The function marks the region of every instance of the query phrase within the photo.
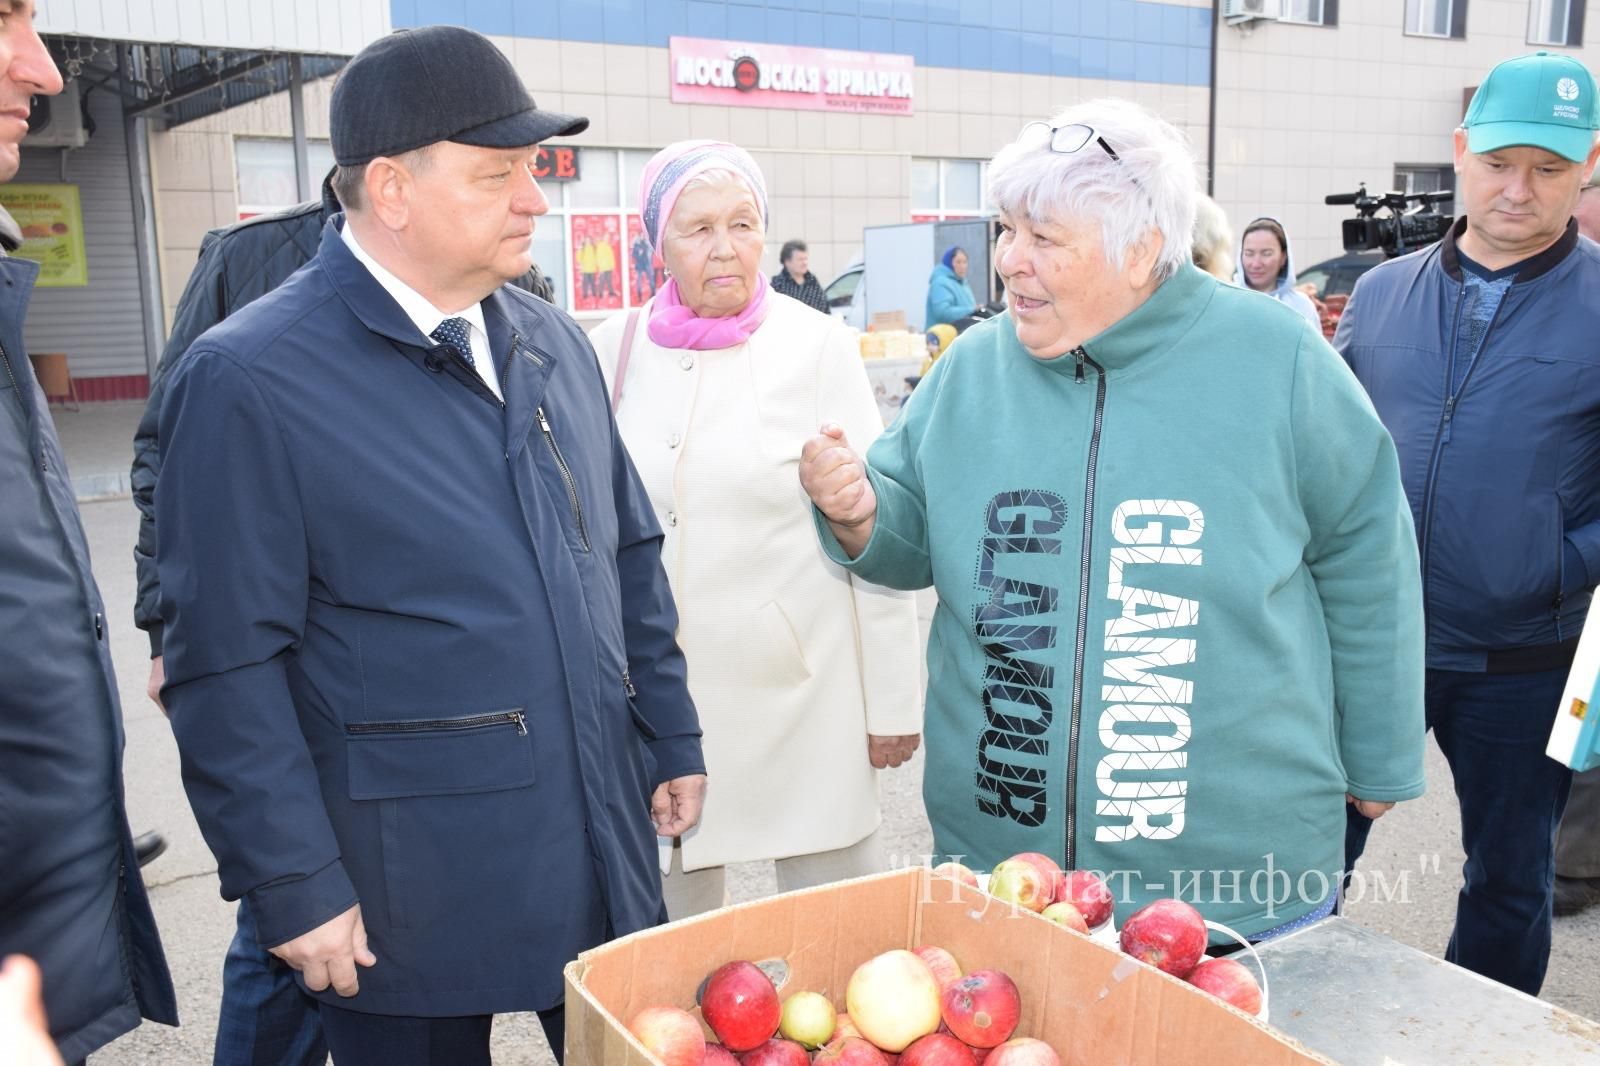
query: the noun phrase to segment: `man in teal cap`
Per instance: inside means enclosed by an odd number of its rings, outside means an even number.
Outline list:
[[[1334,339],[1395,440],[1419,540],[1427,630],[1426,718],[1454,774],[1467,860],[1447,960],[1536,995],[1544,978],[1551,940],[1554,834],[1567,800],[1571,772],[1543,754],[1600,569],[1600,299],[1600,247],[1580,238],[1573,211],[1599,157],[1596,80],[1577,59],[1543,52],[1502,62],[1483,79],[1454,138],[1460,219],[1440,243],[1378,266],[1359,281]],[[1346,866],[1361,853],[1371,822],[1351,810]]]

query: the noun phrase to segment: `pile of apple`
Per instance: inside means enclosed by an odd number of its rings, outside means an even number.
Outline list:
[[[1130,916],[1119,932],[1122,951],[1222,999],[1254,1016],[1261,1012],[1260,988],[1248,968],[1229,958],[1205,959],[1209,933],[1198,910],[1177,899],[1158,899]],[[1112,918],[1113,896],[1103,880],[1090,871],[1064,871],[1047,855],[1027,851],[1000,862],[991,873],[987,891],[994,896],[1085,934]],[[978,887],[977,874],[955,862],[934,867],[933,872]]]
[[[990,875],[987,893],[1085,934],[1100,926],[1113,917],[1114,897],[1105,882],[1091,871],[1065,871],[1048,856],[1037,852],[1025,852],[1013,856],[996,865]],[[958,863],[945,863],[933,868],[933,872],[979,888],[976,872]]]
[[[845,989],[846,1012],[839,1012],[823,994],[798,991],[782,1002],[768,975],[750,961],[731,961],[711,973],[698,996],[702,1019],[717,1039],[708,1043],[699,1020],[683,1009],[656,1005],[640,1010],[628,1024],[629,1032],[666,1066],[972,1066],[1061,1066],[1059,1056],[1045,1042],[1015,1035],[1021,1011],[1021,995],[1012,979],[998,970],[979,970],[963,975],[954,957],[940,946],[922,946],[915,951],[889,950],[856,968]]]
[[[1120,943],[1124,952],[1220,998],[1248,1014],[1259,1015],[1261,1008],[1261,989],[1249,969],[1229,957],[1206,958],[1204,954],[1208,943],[1208,932],[1203,918],[1195,908],[1177,899],[1158,899],[1131,915],[1120,931]]]

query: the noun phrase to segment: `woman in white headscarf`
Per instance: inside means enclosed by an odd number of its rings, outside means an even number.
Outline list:
[[[1271,296],[1296,310],[1321,333],[1321,320],[1314,303],[1304,294],[1296,290],[1296,278],[1289,241],[1282,224],[1272,217],[1260,217],[1246,226],[1242,237],[1238,268],[1235,278],[1236,284]]]

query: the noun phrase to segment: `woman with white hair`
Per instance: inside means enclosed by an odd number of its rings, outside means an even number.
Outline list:
[[[725,901],[725,864],[772,859],[783,891],[881,871],[888,866],[880,836],[877,768],[897,766],[914,753],[920,730],[919,626],[912,596],[866,584],[826,558],[815,541],[808,503],[794,480],[800,449],[825,412],[868,441],[883,427],[855,342],[844,325],[771,288],[760,269],[767,221],[767,192],[760,168],[746,152],[729,143],[690,141],[667,146],[643,172],[639,199],[644,233],[667,267],[669,281],[637,312],[615,316],[593,333],[621,433],[665,532],[663,559],[680,619],[679,637],[702,727],[708,782],[702,823],[676,846],[663,840],[661,869],[668,913],[674,920],[718,907]]]
[[[1131,102],[1100,99],[1030,125],[991,162],[988,181],[1002,227],[994,258],[1008,290],[1008,312],[962,333],[862,462],[847,432],[832,424],[806,444],[800,470],[826,551],[856,576],[900,589],[934,586],[940,596],[928,653],[925,797],[937,851],[981,868],[1024,850],[1108,875],[1121,918],[1155,897],[1184,897],[1209,917],[1259,939],[1330,911],[1339,879],[1347,799],[1373,815],[1422,791],[1422,624],[1415,544],[1392,442],[1350,373],[1318,333],[1290,309],[1216,280],[1189,262],[1196,186],[1192,155],[1179,131]]]
[[[1192,260],[1198,268],[1224,281],[1231,280],[1235,271],[1231,248],[1232,242],[1232,231],[1225,212],[1209,195],[1196,193],[1196,217],[1192,241]]]

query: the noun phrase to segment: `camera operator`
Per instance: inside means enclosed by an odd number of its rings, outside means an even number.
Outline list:
[[[1543,754],[1600,566],[1600,258],[1600,247],[1579,238],[1573,210],[1599,156],[1595,78],[1573,58],[1542,53],[1500,63],[1482,82],[1454,139],[1458,196],[1465,214],[1437,244],[1377,266],[1359,280],[1334,339],[1395,440],[1420,544],[1427,627],[1426,718],[1451,768],[1461,811],[1465,879],[1446,959],[1535,996],[1544,980],[1551,940],[1554,832],[1567,799],[1570,771]],[[1350,810],[1346,868],[1359,856],[1372,823]]]

